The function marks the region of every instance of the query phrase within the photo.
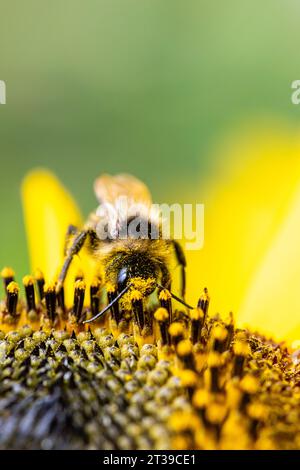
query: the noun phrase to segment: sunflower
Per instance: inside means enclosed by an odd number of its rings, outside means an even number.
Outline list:
[[[151,309],[145,306],[141,290],[132,290],[127,310],[122,313],[117,305],[108,315],[90,324],[83,323],[107,303],[111,288],[104,285],[94,263],[83,253],[74,261],[63,289],[57,295],[55,281],[61,264],[66,231],[69,224],[81,225],[82,218],[71,197],[51,173],[37,170],[29,174],[24,181],[22,191],[32,270],[32,274],[23,278],[23,295],[10,267],[2,269],[4,293],[0,308],[0,449],[181,449],[296,449],[300,447],[300,382],[299,355],[284,343],[279,343],[251,330],[237,326],[232,314],[225,318],[209,312],[210,296],[206,288],[198,294],[197,308],[187,311],[172,305],[169,291],[160,291],[157,307]]]

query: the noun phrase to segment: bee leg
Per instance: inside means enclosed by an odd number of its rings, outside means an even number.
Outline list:
[[[163,288],[170,290],[171,288],[171,277],[170,273],[168,269],[164,264],[161,268],[161,270],[162,276],[161,281]]]
[[[181,270],[181,295],[182,299],[185,299],[186,285],[186,260],[184,252],[181,246],[176,240],[172,240],[172,242],[174,249],[176,258],[178,263],[179,263]]]
[[[57,289],[57,291],[59,291],[63,284],[67,274],[69,268],[74,256],[75,255],[80,251],[84,244],[90,232],[89,228],[86,230],[80,231],[75,237],[71,245],[66,251],[65,259],[60,274],[58,278]]]
[[[64,255],[66,256],[68,246],[70,239],[71,236],[76,235],[76,232],[77,234],[79,230],[78,227],[75,226],[71,224],[72,225],[69,225],[66,233],[64,249]]]
[[[182,304],[189,309],[195,308],[186,303],[183,299],[178,297],[174,294],[171,291],[171,277],[168,269],[164,264],[161,268],[161,272],[162,276],[161,280],[161,284],[157,283],[156,282],[158,289],[159,287],[159,292],[161,292],[161,290],[166,289],[168,290],[172,298],[176,300]],[[185,278],[184,276],[184,280],[185,282]]]

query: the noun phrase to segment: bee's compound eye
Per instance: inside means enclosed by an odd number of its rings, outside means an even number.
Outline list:
[[[129,273],[127,268],[126,267],[122,267],[124,268],[121,268],[118,274],[117,282],[118,286],[118,290],[119,292],[123,290],[127,285],[129,278]]]

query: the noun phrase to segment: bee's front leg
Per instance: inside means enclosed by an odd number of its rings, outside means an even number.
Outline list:
[[[79,229],[79,228],[71,224],[68,227],[65,238],[64,252],[64,256],[66,256],[67,252],[67,250],[70,240],[70,238],[78,233]]]
[[[161,270],[162,277],[161,279],[161,283],[164,288],[170,290],[171,288],[171,276],[169,270],[166,265],[162,265]]]
[[[183,300],[185,299],[186,285],[186,260],[184,252],[180,244],[176,240],[172,240],[172,243],[174,248],[175,254],[177,261],[180,266],[181,270],[181,296]]]
[[[71,245],[66,250],[64,262],[58,280],[56,290],[59,291],[63,285],[65,279],[69,268],[74,256],[79,253],[87,239],[88,236],[94,237],[94,230],[89,228],[78,232],[73,240]]]

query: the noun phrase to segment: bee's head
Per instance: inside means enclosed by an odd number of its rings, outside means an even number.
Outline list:
[[[138,278],[143,284],[143,281],[147,281],[147,288],[145,293],[149,295],[155,290],[157,277],[157,269],[154,262],[149,259],[141,258],[134,256],[128,258],[124,264],[119,268],[117,276],[117,281],[118,291],[120,292],[131,283],[135,283]],[[153,283],[148,281],[153,280]]]

